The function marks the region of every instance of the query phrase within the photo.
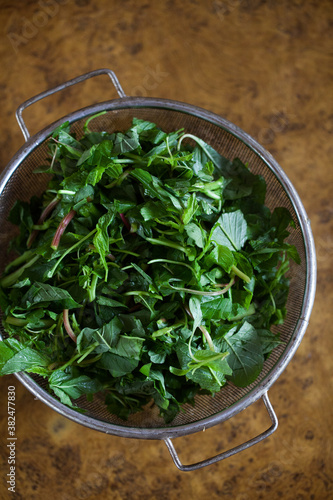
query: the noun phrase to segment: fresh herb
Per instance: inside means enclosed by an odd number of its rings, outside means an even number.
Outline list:
[[[167,133],[148,121],[134,119],[131,128],[123,133],[92,132],[88,127],[91,117],[84,128],[84,136],[77,138],[67,122],[56,129],[49,141],[50,160],[37,171],[52,173],[52,179],[41,199],[32,199],[30,204],[17,201],[10,214],[10,221],[19,226],[19,233],[11,245],[20,255],[7,266],[0,282],[0,300],[6,337],[0,344],[0,375],[23,371],[46,376],[51,391],[66,405],[76,407],[72,401],[85,394],[90,399],[95,392],[104,392],[108,410],[124,419],[154,399],[167,423],[175,417],[183,403],[193,403],[197,393],[217,393],[229,380],[241,388],[255,381],[273,348],[280,343],[278,334],[271,333],[271,326],[281,324],[285,317],[289,283],[287,275],[290,257],[299,263],[296,248],[285,241],[294,222],[286,208],[277,208],[272,212],[264,205],[266,185],[262,177],[254,174],[238,159],[228,160],[199,138],[180,130]]]

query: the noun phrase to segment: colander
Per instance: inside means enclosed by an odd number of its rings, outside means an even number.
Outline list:
[[[54,128],[64,121],[70,122],[73,131],[80,135],[87,118],[102,111],[107,111],[92,121],[89,127],[96,131],[106,130],[112,132],[129,128],[133,117],[151,121],[167,132],[184,128],[185,132],[197,135],[213,147],[222,155],[232,160],[236,157],[249,164],[252,172],[263,176],[267,184],[266,205],[272,210],[278,206],[286,207],[291,213],[295,225],[287,241],[295,245],[301,257],[301,265],[290,262],[290,289],[287,304],[287,314],[284,324],[278,327],[283,343],[274,349],[257,380],[245,388],[234,387],[230,382],[213,397],[206,395],[196,396],[195,406],[184,404],[183,409],[170,424],[166,424],[159,416],[157,409],[152,406],[124,421],[106,410],[102,397],[96,397],[89,403],[84,396],[77,401],[78,406],[86,410],[83,414],[65,406],[47,392],[45,380],[38,376],[20,373],[15,376],[39,399],[61,414],[78,423],[98,431],[123,437],[164,440],[177,467],[183,471],[192,471],[231,456],[263,440],[276,430],[278,421],[267,394],[269,387],[276,381],[291,359],[299,345],[307,327],[315,295],[316,271],[315,249],[309,220],[297,193],[284,172],[271,155],[251,137],[232,123],[213,113],[192,105],[167,99],[132,97],[126,97],[113,71],[106,69],[100,69],[80,76],[27,100],[18,108],[16,116],[26,142],[9,163],[0,179],[0,222],[1,226],[0,273],[8,261],[7,247],[16,230],[7,220],[9,212],[16,199],[28,200],[34,195],[41,195],[50,177],[44,174],[36,175],[32,171],[46,160],[48,139]],[[244,443],[206,460],[186,465],[182,464],[172,441],[173,438],[201,431],[227,420],[261,398],[264,402],[271,420],[271,426],[260,434]],[[103,74],[109,76],[120,98],[85,107],[66,116],[31,137],[22,117],[22,111],[37,101],[82,81]]]

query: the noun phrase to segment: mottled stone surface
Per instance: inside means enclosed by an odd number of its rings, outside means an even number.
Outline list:
[[[1,379],[0,408],[0,498],[12,498],[6,483],[8,470],[7,425],[7,385],[16,385],[17,463],[15,498],[27,500],[51,498],[56,499],[171,500],[180,498],[250,500],[254,499],[323,500],[332,498],[332,304],[333,208],[332,199],[333,173],[332,38],[333,8],[330,0],[294,1],[253,0],[136,2],[132,0],[47,0],[38,2],[30,0],[2,1],[0,13],[1,26],[0,43],[1,72],[0,77],[0,170],[24,142],[13,115],[17,107],[25,99],[94,68],[109,67],[115,71],[128,95],[154,96],[179,100],[203,107],[222,115],[259,140],[277,159],[295,186],[311,219],[318,255],[318,284],[316,301],[308,330],[293,360],[268,393],[279,417],[279,429],[268,440],[226,461],[192,473],[181,473],[174,467],[164,443],[107,436],[71,422],[39,402],[12,376]],[[269,423],[263,404],[259,402],[231,420],[206,432],[178,439],[176,443],[184,463],[208,457],[261,432]],[[92,103],[112,98],[116,93],[105,76],[34,105],[24,113],[29,129],[34,132],[69,112]]]

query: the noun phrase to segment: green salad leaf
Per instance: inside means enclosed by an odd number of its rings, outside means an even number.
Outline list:
[[[153,123],[135,118],[128,131],[94,132],[89,129],[90,117],[83,129],[83,136],[77,137],[65,122],[50,136],[48,164],[39,166],[35,173],[47,172],[53,175],[41,199],[33,197],[30,203],[17,200],[10,213],[9,221],[18,226],[18,234],[10,245],[19,255],[6,266],[0,281],[0,304],[3,314],[4,339],[0,344],[0,375],[24,371],[46,377],[50,391],[64,404],[80,410],[74,401],[84,395],[90,400],[96,392],[104,394],[107,409],[124,420],[153,400],[167,423],[172,421],[186,401],[192,404],[197,393],[217,393],[227,382],[243,388],[254,382],[262,370],[264,361],[281,341],[271,328],[284,322],[289,285],[288,274],[290,259],[300,262],[296,248],[286,241],[294,223],[287,209],[279,206],[272,213],[265,205],[266,182],[238,158],[226,159],[200,138],[180,130],[166,133]]]

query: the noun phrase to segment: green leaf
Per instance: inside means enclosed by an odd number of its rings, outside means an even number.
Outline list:
[[[148,377],[150,373],[150,368],[151,370],[152,363],[148,363],[144,365],[140,368],[140,372],[146,376]]]
[[[198,225],[193,222],[191,222],[185,226],[185,230],[188,236],[194,240],[196,246],[200,248],[204,248],[205,244],[205,232]]]
[[[264,359],[260,340],[255,329],[251,324],[245,322],[237,332],[230,330],[225,336],[222,344],[221,349],[229,352],[229,356],[227,358],[228,363],[234,374],[229,378],[234,384],[240,387],[245,387],[255,381],[262,369]]]
[[[65,149],[69,158],[76,158],[74,159],[80,158],[80,157],[82,153],[82,146],[73,136],[63,129],[64,130],[59,130],[58,138],[59,146],[61,149]]]
[[[184,225],[186,226],[191,220],[195,214],[198,208],[198,204],[195,193],[191,193],[190,197],[187,200],[186,206],[183,212],[182,219]]]
[[[108,167],[103,165],[99,165],[90,171],[86,179],[86,184],[90,184],[90,185],[94,186],[100,182],[104,173]]]
[[[193,318],[193,331],[195,331],[200,325],[202,321],[203,317],[202,311],[201,308],[200,300],[198,297],[192,296],[189,301],[189,307],[191,314]]]
[[[148,201],[140,210],[140,212],[144,220],[147,221],[163,217],[167,215],[167,212],[165,208],[162,203],[158,202]]]
[[[203,296],[201,300],[201,308],[204,318],[208,320],[215,319],[213,320],[228,319],[233,315],[233,304],[231,299],[220,296],[216,297]]]
[[[119,307],[125,308],[128,307],[124,304],[116,300],[103,296],[101,296],[96,298],[96,302],[101,305],[114,308],[115,306],[116,308]]]
[[[226,383],[225,375],[230,373],[230,368],[225,359],[225,353],[217,357],[220,357],[224,358],[212,361],[213,367],[207,366],[203,363],[193,361],[189,354],[187,346],[184,344],[179,344],[177,347],[177,355],[181,368],[170,367],[170,372],[177,376],[184,376],[188,379],[198,384],[203,389],[214,393],[219,391],[222,385]],[[204,352],[208,352],[207,359],[213,355],[217,354],[206,351]],[[194,350],[194,357],[196,357],[199,351]],[[203,358],[206,355],[200,354]]]
[[[189,368],[187,369],[180,369],[176,367],[170,366],[170,372],[177,376],[183,376],[187,374],[190,370]]]
[[[139,266],[134,262],[132,262],[131,265],[144,279],[145,280],[150,284],[154,283],[153,282],[152,278]]]
[[[25,307],[30,308],[36,305],[38,305],[42,307],[50,304],[51,306],[60,307],[63,309],[70,309],[80,307],[80,306],[72,297],[67,290],[45,283],[39,282],[35,282],[29,289],[23,297],[22,299],[22,303]]]
[[[109,242],[108,227],[114,219],[114,213],[111,209],[107,213],[100,217],[96,227],[97,230],[93,239],[93,243],[100,255],[101,261],[104,267],[105,271],[105,281],[107,280],[108,274],[108,268],[106,260],[106,255],[110,254],[109,246]]]
[[[280,339],[278,334],[276,334],[266,329],[257,329],[257,334],[260,340],[263,354],[265,355],[269,355],[272,351],[274,348],[283,343]]]
[[[206,390],[212,393],[217,393],[226,382],[226,379],[223,373],[219,372],[213,372],[207,367],[205,366],[195,371],[195,372],[191,371],[187,374],[187,378],[200,385],[201,389]]]
[[[108,350],[112,350],[119,342],[119,334],[122,328],[122,324],[120,320],[115,316],[110,322],[94,332],[93,337],[96,340],[100,342],[100,346],[105,346]]]
[[[2,371],[8,360],[10,360],[14,355],[16,351],[10,346],[12,339],[8,339],[0,342],[0,372],[2,375]],[[23,345],[22,348],[23,350]]]
[[[226,271],[229,274],[234,263],[234,256],[232,252],[228,247],[224,245],[216,244],[209,254],[205,255],[205,264],[209,269],[212,265],[216,264]]]
[[[111,375],[116,378],[121,377],[132,372],[138,366],[139,362],[137,359],[124,357],[110,352],[105,352],[102,356],[98,362],[97,366],[105,370],[110,371]]]
[[[16,373],[21,371],[34,372],[42,368],[46,368],[50,362],[49,358],[29,347],[26,347],[21,343],[13,339],[8,339],[0,342],[0,375],[4,375]]]
[[[106,293],[107,293],[109,287],[111,290],[115,290],[119,287],[124,284],[124,282],[128,279],[128,275],[126,272],[116,268],[111,268],[108,274],[107,286],[105,294]]]
[[[179,210],[183,208],[181,202],[171,193],[162,187],[161,182],[157,177],[152,175],[148,172],[140,168],[136,168],[129,174],[138,180],[143,185],[144,189],[144,194],[149,196],[153,198],[156,198],[164,202],[171,200],[174,206]]]
[[[132,359],[140,360],[144,339],[139,337],[126,336],[122,335],[119,338],[118,342],[115,347],[111,348],[111,352],[120,356]]]
[[[102,383],[96,379],[92,379],[86,375],[76,375],[73,371],[65,372],[59,369],[60,370],[55,370],[49,378],[49,386],[64,404],[72,406],[71,399],[76,399],[85,394],[88,396],[100,391],[103,389]]]
[[[79,353],[83,353],[84,349],[93,343],[98,343],[98,346],[95,347],[94,352],[99,353],[103,352],[110,351],[115,348],[119,340],[119,335],[121,331],[122,327],[122,323],[116,316],[110,322],[104,325],[100,328],[95,329],[87,328],[82,329],[80,333],[77,338],[77,348]]]
[[[198,137],[194,136],[191,134],[185,134],[182,139],[186,137],[187,137],[194,140],[202,150],[206,156],[206,158],[204,156],[204,158],[200,157],[199,162],[204,163],[208,160],[205,158],[209,159],[219,170],[225,162],[229,162],[225,158],[221,156],[218,152],[204,141]],[[194,167],[197,172],[199,170],[198,169],[197,165]],[[196,155],[196,164],[198,160]]]
[[[132,129],[124,134],[120,132],[116,134],[114,142],[113,153],[115,155],[123,154],[137,149],[140,145],[137,129]]]
[[[275,239],[279,242],[283,242],[284,239],[288,237],[289,233],[287,229],[290,224],[294,225],[293,220],[289,211],[284,207],[276,207],[273,212],[271,219],[271,225],[274,229],[274,235]]]
[[[123,172],[123,167],[119,164],[116,163],[112,164],[108,164],[106,169],[105,170],[106,173],[109,178],[114,179],[119,179],[119,178]]]
[[[213,229],[211,239],[219,244],[227,247],[232,251],[241,249],[244,245],[247,239],[247,224],[243,214],[240,210],[236,210],[236,211],[225,213],[221,215]]]

